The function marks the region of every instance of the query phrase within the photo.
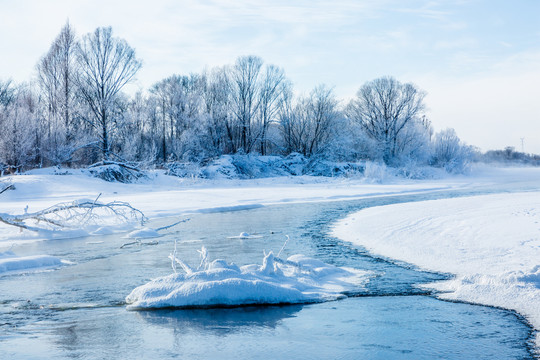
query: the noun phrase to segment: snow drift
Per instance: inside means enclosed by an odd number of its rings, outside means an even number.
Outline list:
[[[130,310],[173,307],[184,308],[207,307],[226,307],[252,305],[291,304],[302,304],[336,300],[345,297],[344,292],[360,291],[371,275],[367,272],[336,267],[302,255],[294,255],[285,260],[275,257],[271,252],[264,257],[262,265],[251,264],[240,267],[224,260],[216,260],[206,263],[202,270],[192,271],[188,268],[185,274],[173,274],[155,279],[146,284],[134,289],[126,298]],[[201,253],[207,254],[204,249]]]
[[[5,252],[0,252],[0,276],[9,273],[15,273],[40,270],[56,268],[70,263],[53,256],[45,255],[21,256],[17,256],[13,251],[7,251]]]

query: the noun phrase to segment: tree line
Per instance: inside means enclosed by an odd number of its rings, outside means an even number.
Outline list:
[[[101,161],[137,162],[155,166],[175,161],[196,162],[226,154],[286,155],[299,152],[307,157],[319,156],[336,161],[372,160],[395,166],[408,162],[458,169],[470,158],[471,148],[463,144],[451,128],[435,134],[425,114],[425,92],[410,83],[402,83],[391,77],[378,78],[361,86],[353,100],[347,103],[340,101],[329,86],[319,85],[306,95],[295,95],[291,82],[280,67],[266,63],[258,56],[241,56],[232,64],[186,75],[172,75],[157,82],[148,89],[129,96],[122,90],[132,81],[143,64],[127,41],[114,36],[111,27],[102,27],[79,38],[68,22],[36,65],[36,78],[29,84],[15,84],[9,80],[0,80],[0,164],[16,169],[61,165],[66,166],[85,166]]]

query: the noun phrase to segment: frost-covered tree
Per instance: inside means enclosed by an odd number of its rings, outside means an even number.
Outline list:
[[[259,78],[263,62],[261,58],[254,56],[244,56],[237,59],[236,63],[231,69],[232,98],[234,102],[233,109],[236,119],[236,123],[232,124],[228,124],[227,130],[229,138],[234,147],[235,152],[241,149],[248,154],[255,144],[253,134],[254,130],[252,126],[256,116],[259,106],[259,95],[260,89]]]
[[[454,129],[449,128],[441,131],[434,136],[431,163],[434,166],[441,167],[450,172],[459,173],[465,172],[472,159],[473,155],[473,150],[462,142],[457,135]]]
[[[430,121],[424,116],[420,118],[415,119],[408,124],[398,139],[397,146],[399,156],[395,159],[398,164],[407,163],[426,164],[429,160],[431,152],[431,139],[433,132]]]
[[[337,107],[338,103],[334,95],[332,90],[321,84],[313,90],[308,97],[302,97],[293,105],[292,95],[287,95],[282,105],[280,112],[280,129],[283,137],[285,153],[297,152],[302,154],[307,157],[323,152],[333,140],[334,130],[340,115]]]
[[[231,95],[231,111],[234,116],[225,123],[228,140],[233,152],[242,151],[246,153],[255,152],[266,154],[270,145],[268,135],[270,127],[277,122],[277,113],[284,91],[289,85],[282,68],[272,65],[263,66],[263,60],[255,56],[244,56],[237,59],[236,63],[229,70],[228,82]]]
[[[279,154],[301,153],[306,157],[319,156],[338,161],[374,160],[397,166],[429,163],[453,171],[466,163],[471,149],[460,142],[454,132],[445,129],[432,140],[431,124],[424,115],[424,92],[408,82],[404,84],[391,77],[376,79],[362,86],[343,112],[332,90],[324,86],[316,87],[309,95],[297,97],[282,68],[265,64],[261,58],[254,56],[240,56],[234,64],[206,70],[199,74],[170,76],[154,84],[149,90],[129,96],[121,92],[142,66],[133,49],[123,40],[112,36],[112,28],[99,28],[78,41],[71,26],[68,22],[37,65],[38,94],[30,86],[16,87],[9,81],[0,81],[0,163],[18,167],[47,166],[51,164],[87,165],[114,157],[127,162],[135,161],[155,166],[171,161],[201,161],[209,157],[238,153]]]
[[[204,131],[207,136],[207,141],[203,142],[205,151],[210,155],[218,155],[232,153],[236,151],[235,143],[231,139],[231,135],[229,131],[232,129],[235,118],[231,108],[232,100],[231,86],[229,76],[226,68],[220,67],[204,73],[202,77],[204,80],[204,89],[202,94],[204,107],[204,113],[205,117],[203,120]]]
[[[153,117],[153,108],[151,100],[139,91],[130,99],[128,99],[123,116],[123,125],[118,131],[118,142],[120,146],[120,150],[119,155],[128,161],[145,162],[151,163],[157,161],[157,156],[153,141],[154,134],[153,131],[155,119]]]
[[[261,79],[258,132],[258,141],[260,145],[260,155],[266,155],[269,147],[269,136],[270,126],[276,122],[280,103],[283,99],[284,94],[290,86],[290,84],[286,79],[283,69],[273,65],[267,65]]]
[[[136,57],[135,50],[129,46],[125,40],[112,36],[112,29],[107,27],[97,29],[92,33],[85,35],[77,47],[77,57],[79,69],[76,81],[83,99],[89,110],[89,115],[86,119],[97,134],[103,159],[110,159],[112,135],[115,129],[115,115],[118,96],[123,87],[133,79],[141,66],[141,61]]]
[[[74,32],[70,24],[66,23],[46,54],[40,60],[37,65],[37,79],[41,94],[42,105],[44,109],[44,116],[47,121],[46,132],[47,139],[44,151],[48,159],[54,164],[69,162],[75,147],[79,145],[77,139],[78,126],[76,113],[78,104],[77,93],[74,79],[77,72],[77,66],[75,60],[76,41]]]
[[[193,139],[188,133],[199,127],[201,114],[204,110],[203,102],[204,80],[200,75],[194,74],[188,76],[173,75],[155,84],[150,90],[153,97],[156,108],[156,114],[159,118],[160,131],[161,135],[161,154],[163,161],[182,158],[185,153],[189,152],[188,148],[192,147],[192,142],[186,143],[186,138]]]
[[[404,144],[409,141],[402,138],[411,134],[411,127],[419,127],[425,108],[424,101],[425,93],[409,82],[404,84],[391,77],[383,77],[369,82],[362,86],[358,92],[356,98],[351,101],[346,112],[350,119],[359,123],[367,135],[376,141],[380,149],[382,158],[386,164],[391,164],[402,155],[405,148]]]
[[[6,106],[0,107],[0,163],[3,163],[14,169],[18,170],[33,165],[39,165],[40,159],[39,160],[42,138],[42,132],[40,128],[39,117],[37,110],[37,100],[35,96],[28,87],[22,86],[18,86],[14,91],[10,101]]]
[[[0,107],[4,107],[4,108],[11,104],[15,97],[15,89],[11,80],[0,80]]]

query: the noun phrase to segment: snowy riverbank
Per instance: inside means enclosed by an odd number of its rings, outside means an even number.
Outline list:
[[[341,220],[334,228],[334,235],[340,238],[366,248],[374,254],[410,263],[427,270],[455,274],[455,279],[424,285],[439,291],[441,298],[495,306],[513,310],[525,316],[536,330],[540,329],[540,191],[530,191],[518,193],[498,194],[390,205],[366,209]],[[536,346],[540,347],[540,337],[537,333]]]
[[[454,189],[469,186],[472,179],[463,176],[437,180],[416,181],[389,177],[382,182],[369,178],[336,178],[305,176],[295,176],[242,180],[222,179],[218,180],[188,179],[164,175],[164,171],[155,171],[150,173],[148,178],[132,184],[114,183],[104,181],[77,170],[71,170],[65,175],[58,175],[54,169],[33,170],[26,174],[0,178],[2,184],[12,183],[16,190],[8,190],[0,195],[0,212],[11,215],[37,211],[61,202],[69,202],[80,199],[96,199],[100,193],[99,202],[124,201],[141,210],[151,219],[161,217],[185,215],[199,212],[217,212],[247,209],[274,204],[331,201],[364,198],[385,195],[395,195]],[[3,243],[7,247],[18,241],[39,240],[97,234],[132,231],[132,227],[120,226],[104,229],[96,224],[89,228],[37,234],[0,224],[0,251]]]

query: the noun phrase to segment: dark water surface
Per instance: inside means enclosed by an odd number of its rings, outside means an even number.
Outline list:
[[[328,235],[331,224],[349,213],[363,208],[399,202],[469,195],[464,191],[333,202],[271,206],[249,210],[193,215],[188,222],[164,231],[157,245],[119,247],[130,240],[117,235],[41,242],[16,247],[17,255],[50,254],[76,263],[56,270],[0,277],[0,359],[163,359],[170,358],[201,359],[295,358],[304,359],[530,359],[531,330],[515,313],[488,307],[440,301],[414,285],[444,279],[448,275],[423,272],[409,266],[374,257],[362,250]],[[198,264],[198,250],[204,245],[208,249],[210,259],[222,258],[240,265],[262,262],[263,250],[279,252],[286,235],[291,237],[282,257],[300,253],[335,265],[370,270],[376,274],[367,285],[344,300],[313,305],[194,310],[168,310],[133,312],[125,310],[124,298],[136,287],[154,278],[172,273],[168,257],[174,246],[174,240],[178,240],[178,256],[191,265]],[[229,239],[242,232],[262,235],[252,239]],[[148,225],[158,227],[179,219],[161,219]],[[483,192],[499,192],[499,188]]]

